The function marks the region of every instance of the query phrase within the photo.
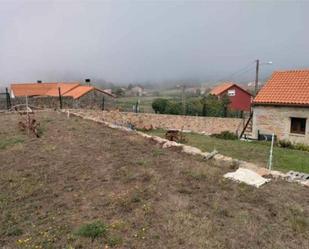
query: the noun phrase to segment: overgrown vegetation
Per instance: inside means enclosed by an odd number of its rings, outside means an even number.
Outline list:
[[[207,96],[187,98],[185,102],[185,108],[183,108],[182,100],[176,99],[172,99],[160,98],[154,99],[152,103],[152,107],[155,113],[180,115],[182,114],[196,116],[202,116],[225,117],[239,117],[243,115],[240,111],[233,111],[228,108],[230,102],[228,97],[224,96],[219,99],[213,95],[207,95]]]
[[[218,134],[212,134],[211,137],[220,138],[218,139],[233,140],[237,140],[238,138],[238,136],[234,133],[228,131],[224,131]]]

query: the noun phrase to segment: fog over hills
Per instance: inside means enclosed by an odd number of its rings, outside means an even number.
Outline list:
[[[263,62],[274,61],[272,66],[261,66],[261,80],[265,79],[275,70],[302,68],[309,68],[309,35],[308,31],[309,15],[309,2],[290,1],[286,2],[248,2],[168,1],[50,1],[10,0],[12,1],[0,1],[0,86],[5,86],[12,82],[59,81],[79,81],[89,78],[98,83],[112,82],[118,84],[136,83],[165,85],[180,82],[210,83],[222,80],[232,80],[242,82],[254,81],[254,60],[258,58]]]

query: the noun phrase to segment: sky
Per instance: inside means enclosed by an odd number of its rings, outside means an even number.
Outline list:
[[[233,81],[246,82],[253,81],[255,77],[255,59],[261,59],[260,76],[262,80],[267,79],[272,71],[280,70],[309,68],[309,1],[186,1],[175,0],[163,1],[138,1],[130,0],[94,1],[88,0],[62,1],[42,0],[38,1],[20,0],[0,1],[0,86],[6,86],[13,82],[35,82],[40,79],[44,82],[63,81],[80,81],[89,77],[93,81],[105,80],[109,82],[126,84],[140,82],[195,81],[202,82]],[[272,65],[263,64],[272,60]]]

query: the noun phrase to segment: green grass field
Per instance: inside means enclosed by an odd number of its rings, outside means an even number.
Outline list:
[[[218,150],[221,154],[242,160],[254,163],[263,167],[266,167],[269,156],[270,147],[270,143],[254,141],[250,142],[235,140],[225,140],[212,137],[204,135],[193,133],[188,133],[185,135],[187,139],[187,144],[200,148],[202,151],[206,151],[210,152],[214,149]],[[286,171],[292,170],[309,173],[309,152],[288,149],[276,147],[274,147],[273,156],[273,169],[277,170]],[[162,137],[164,137],[165,131],[159,129],[148,132],[148,133]]]
[[[153,113],[152,104],[153,100],[157,98],[159,98],[162,96],[142,96],[140,97],[134,96],[130,97],[120,97],[116,99],[115,105],[119,108],[124,111],[132,111],[133,107],[133,104],[134,106],[139,99],[140,102],[140,112]],[[164,96],[164,98],[168,99],[173,98],[170,96]]]

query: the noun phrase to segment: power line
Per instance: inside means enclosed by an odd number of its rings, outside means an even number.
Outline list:
[[[252,70],[254,67],[253,68],[254,63],[252,62],[251,62],[244,67],[230,74],[225,77],[220,79],[221,80],[217,80],[216,82],[220,82],[224,81],[229,80],[237,75],[238,76],[242,74],[246,73]]]

